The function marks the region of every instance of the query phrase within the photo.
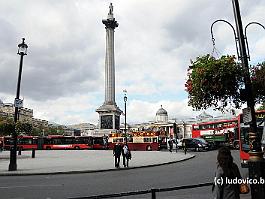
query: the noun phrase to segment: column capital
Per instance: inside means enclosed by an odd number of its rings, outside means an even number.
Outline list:
[[[111,28],[111,29],[115,29],[115,28],[119,26],[117,25],[119,25],[115,19],[115,18],[111,19],[106,19],[102,20],[102,22],[105,26],[106,29]]]

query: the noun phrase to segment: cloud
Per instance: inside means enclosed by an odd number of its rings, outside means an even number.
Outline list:
[[[64,2],[48,0],[41,0],[37,2],[33,0],[22,1],[16,0],[0,1],[0,34],[1,44],[0,51],[1,55],[0,64],[0,98],[5,102],[13,102],[16,89],[19,58],[16,54],[18,45],[22,37],[26,37],[26,42],[29,46],[28,53],[24,58],[21,88],[21,95],[25,100],[25,105],[34,109],[34,116],[60,123],[97,122],[99,117],[95,111],[104,101],[105,30],[101,20],[107,17],[109,1],[105,0],[101,1],[95,0],[86,1],[78,0],[65,0]],[[116,100],[119,107],[123,107],[123,97],[122,90],[127,88],[129,97],[128,108],[130,114],[128,118],[131,122],[152,120],[157,109],[163,104],[172,117],[193,116],[197,113],[187,106],[187,95],[184,90],[186,74],[191,59],[195,59],[199,55],[211,53],[213,48],[210,31],[211,24],[218,19],[225,19],[234,25],[234,19],[231,1],[196,0],[196,4],[193,0],[180,1],[144,0],[131,0],[123,1],[113,0],[114,15],[120,26],[115,31],[116,94]],[[214,27],[214,34],[219,54],[236,54],[233,32],[230,27],[222,23],[217,23]],[[252,26],[247,29],[251,58],[251,64],[264,60],[264,30]],[[264,0],[240,1],[242,20],[244,25],[251,21],[257,21],[265,25],[263,14],[265,5]]]

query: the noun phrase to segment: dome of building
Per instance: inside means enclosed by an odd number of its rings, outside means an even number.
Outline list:
[[[166,123],[168,122],[168,115],[167,111],[163,108],[162,109],[162,104],[160,109],[158,109],[158,111],[156,113],[156,122],[158,122],[161,123],[159,122]]]
[[[167,111],[163,108],[162,109],[162,105],[161,104],[161,109],[160,107],[156,113],[156,115],[167,115]]]

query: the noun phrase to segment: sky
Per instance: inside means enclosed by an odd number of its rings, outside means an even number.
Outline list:
[[[155,119],[156,111],[162,106],[167,110],[169,118],[185,118],[196,117],[202,111],[193,111],[192,107],[188,107],[188,97],[184,86],[187,76],[187,71],[190,61],[201,55],[211,54],[213,50],[210,27],[215,20],[223,19],[228,21],[235,26],[232,4],[232,0],[96,0],[0,0],[0,99],[5,103],[13,103],[15,98],[19,63],[20,58],[17,54],[17,46],[24,38],[28,48],[28,54],[24,57],[20,97],[24,102],[24,107],[33,109],[34,117],[61,124],[74,124],[86,122],[97,124],[99,116],[95,111],[104,101],[105,28],[101,20],[107,18],[110,1],[114,7],[114,16],[119,25],[115,30],[116,103],[124,111],[123,90],[127,89],[127,123],[149,122]],[[235,41],[232,29],[225,22],[218,22],[212,27],[217,50],[212,54],[216,56],[236,53]],[[251,59],[250,64],[254,65],[265,60],[265,31],[260,26],[252,25],[247,28],[247,34]],[[249,23],[255,21],[265,25],[265,0],[239,0],[243,25],[244,27]],[[220,115],[221,113],[208,110],[214,116]],[[125,118],[121,116],[121,123]]]

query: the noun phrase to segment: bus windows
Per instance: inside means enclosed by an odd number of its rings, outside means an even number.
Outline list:
[[[95,137],[94,140],[94,144],[98,144],[103,145],[103,138],[101,137]]]
[[[34,143],[32,141],[34,140],[31,138],[18,138],[18,144],[25,145],[25,144],[30,145]]]
[[[154,143],[157,143],[158,142],[157,137],[154,137],[153,140]]]
[[[55,139],[51,139],[51,143],[56,145],[60,145],[63,144],[62,139],[58,138],[53,138]]]
[[[73,144],[75,140],[73,137],[65,137],[63,143],[64,144]]]
[[[151,138],[149,137],[144,137],[143,141],[146,142],[151,142]]]
[[[127,137],[127,142],[133,142],[133,137]]]
[[[117,143],[115,142],[119,142],[123,143],[123,138],[115,138],[114,137],[113,142]]]

